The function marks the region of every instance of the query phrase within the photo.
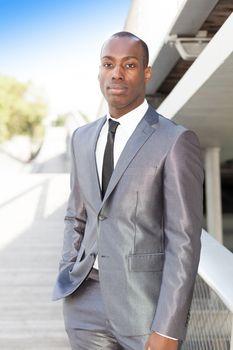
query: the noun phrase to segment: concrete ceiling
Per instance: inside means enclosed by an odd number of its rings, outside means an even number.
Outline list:
[[[178,16],[175,22],[171,28],[168,34],[175,34],[185,36],[195,36],[210,13],[218,2],[218,0],[194,0],[187,0],[184,6]],[[163,82],[169,73],[178,61],[181,58],[175,47],[166,42],[166,39],[161,49],[152,66],[153,76],[147,87],[147,95],[153,95],[158,88]]]
[[[232,13],[207,46],[179,81],[169,94],[157,108],[158,112],[178,123],[183,125],[195,131],[198,135],[203,148],[216,146],[221,148],[221,161],[233,159],[233,43],[232,39],[233,17]]]
[[[198,134],[201,144],[203,148],[216,146],[221,148],[221,160],[223,161],[233,159],[233,52],[212,75],[196,92],[172,119],[172,120],[193,130]]]

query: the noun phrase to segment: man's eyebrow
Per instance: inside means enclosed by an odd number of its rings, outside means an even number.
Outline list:
[[[134,56],[126,56],[128,57],[124,57],[124,60],[133,59],[138,60],[138,57]]]
[[[113,57],[109,56],[105,56],[101,57],[101,59],[115,59]]]
[[[138,60],[138,57],[134,56],[128,56],[124,57],[121,59],[126,60],[133,59]],[[107,59],[114,60],[115,58],[116,57],[109,56],[105,56],[101,57],[102,61],[103,59]]]

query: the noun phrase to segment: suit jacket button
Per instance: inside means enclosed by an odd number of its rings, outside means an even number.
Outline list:
[[[99,220],[102,221],[106,218],[104,215],[100,214],[99,216]]]

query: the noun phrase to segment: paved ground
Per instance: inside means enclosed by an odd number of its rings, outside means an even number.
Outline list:
[[[63,324],[61,302],[51,302],[51,296],[59,259],[62,244],[64,211],[69,189],[69,176],[66,172],[67,166],[64,155],[65,149],[65,135],[61,129],[50,129],[52,146],[47,138],[47,153],[44,147],[44,160],[41,154],[39,164],[43,174],[39,173],[29,174],[29,168],[25,169],[2,156],[0,165],[4,167],[4,171],[0,173],[0,221],[1,225],[0,242],[0,350],[54,350],[59,349],[68,350],[69,348]]]

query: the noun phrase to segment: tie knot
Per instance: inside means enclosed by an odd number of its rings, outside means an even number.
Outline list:
[[[111,119],[108,120],[109,124],[109,132],[115,133],[118,126],[119,124],[120,126],[120,123],[115,121]]]

